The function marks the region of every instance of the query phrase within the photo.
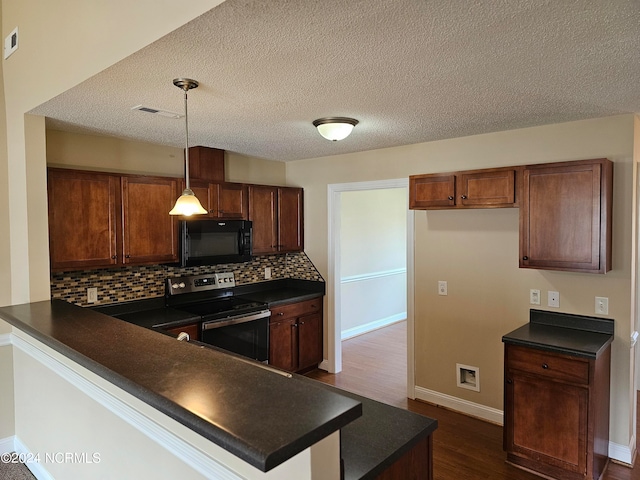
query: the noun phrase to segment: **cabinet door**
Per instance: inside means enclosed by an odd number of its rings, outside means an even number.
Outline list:
[[[209,212],[207,215],[198,215],[198,218],[213,218],[217,217],[217,212],[218,208],[217,203],[217,194],[216,185],[211,185],[206,182],[192,181],[190,186],[195,195],[198,199],[203,207]],[[213,186],[213,192],[211,186]]]
[[[516,202],[516,169],[511,169],[505,170],[501,169],[499,170],[472,173],[468,174],[462,173],[459,178],[461,183],[460,188],[460,204],[464,206],[482,206],[483,208],[494,207],[512,207]]]
[[[522,374],[517,371],[508,371],[505,388],[505,448],[509,454],[529,459],[537,463],[541,463],[563,470],[586,476],[587,468],[587,432],[588,392],[587,388],[549,380],[544,378]],[[548,469],[542,471],[552,472]]]
[[[289,252],[302,251],[304,248],[303,233],[303,192],[302,188],[278,188],[278,247],[280,252]]]
[[[248,213],[247,188],[244,184],[226,183],[217,184],[217,204],[218,216],[223,218],[248,219]]]
[[[272,317],[269,328],[269,364],[274,366],[291,372],[297,369],[297,328],[296,319],[286,318],[279,319]]]
[[[544,167],[528,167],[523,174],[523,196],[520,214],[520,267],[603,273],[611,269],[610,239],[611,233],[611,161],[607,163],[581,162]]]
[[[119,177],[106,174],[50,169],[48,173],[48,202],[50,257],[52,270],[104,267],[118,264],[116,239],[117,225],[117,197],[119,182]]]
[[[410,208],[414,209],[440,207],[450,207],[455,205],[456,186],[455,183],[456,178],[454,174],[445,174],[443,175],[435,174],[410,176],[409,182]]]
[[[190,179],[205,180],[212,183],[224,182],[224,150],[200,146],[189,147],[189,161]]]
[[[316,313],[298,318],[298,370],[302,370],[311,367],[317,366],[323,360],[322,341],[322,313]]]
[[[124,252],[124,263],[131,264],[172,263],[178,261],[178,243],[177,220],[168,214],[179,195],[178,190],[179,180],[172,178],[136,176],[122,177],[123,248]]]
[[[252,185],[248,187],[249,205],[249,219],[253,224],[253,252],[255,255],[277,253],[278,249],[277,228],[277,203],[278,187],[273,187]]]

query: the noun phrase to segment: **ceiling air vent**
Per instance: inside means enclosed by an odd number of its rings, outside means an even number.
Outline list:
[[[183,117],[183,115],[176,113],[162,110],[141,105],[138,105],[131,108],[131,110],[137,110],[148,113],[155,114],[162,116],[171,118],[178,119]]]

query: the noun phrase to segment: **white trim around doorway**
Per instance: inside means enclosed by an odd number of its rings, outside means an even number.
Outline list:
[[[408,195],[408,178],[376,181],[335,184],[328,184],[328,259],[327,320],[328,358],[325,366],[330,373],[339,373],[342,369],[341,332],[341,321],[339,307],[340,303],[340,259],[338,253],[340,249],[340,226],[341,192],[396,188],[407,188]],[[415,399],[414,356],[414,217],[414,212],[408,209],[408,197],[407,199],[407,368],[407,397]]]

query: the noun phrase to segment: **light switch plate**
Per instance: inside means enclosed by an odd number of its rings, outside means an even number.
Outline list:
[[[4,59],[6,59],[13,53],[18,49],[18,26],[4,39]]]
[[[444,296],[448,295],[448,288],[447,281],[438,281],[438,295],[440,295]]]
[[[595,297],[595,313],[598,314],[604,315],[608,315],[608,297]]]
[[[533,305],[540,305],[540,290],[536,289],[530,289],[530,304]]]
[[[97,288],[93,287],[94,288],[87,288],[87,303],[96,303],[98,300]]]

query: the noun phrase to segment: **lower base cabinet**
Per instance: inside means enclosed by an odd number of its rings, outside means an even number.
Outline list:
[[[163,331],[173,335],[178,335],[181,333],[188,333],[190,340],[200,340],[200,323],[194,323],[178,327],[168,328]]]
[[[323,322],[322,307],[322,298],[271,307],[269,361],[270,365],[292,372],[303,372],[316,368],[323,358],[322,337],[322,326]]]
[[[599,480],[608,462],[609,416],[609,385],[611,349],[610,345],[597,359],[583,358],[515,345],[505,345],[505,398],[504,445],[509,463],[554,479],[569,480]]]

